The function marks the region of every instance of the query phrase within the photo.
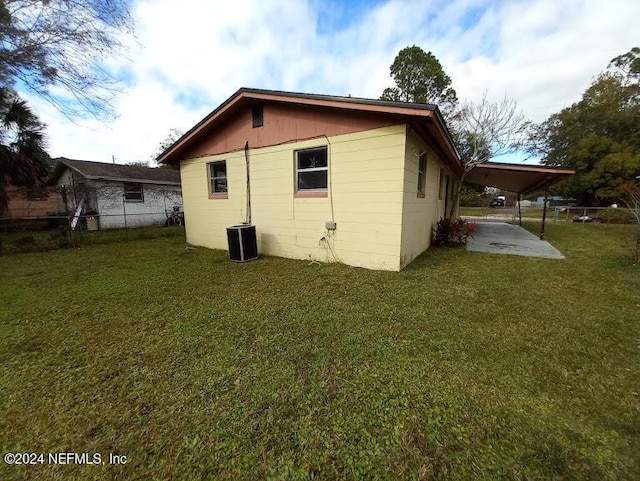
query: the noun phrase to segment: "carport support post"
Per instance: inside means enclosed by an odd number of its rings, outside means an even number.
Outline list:
[[[543,203],[544,201],[543,210],[543,214],[541,227],[540,240],[544,240],[545,223],[546,219],[547,207],[548,197],[548,193],[546,190],[544,194],[544,198]]]
[[[518,205],[519,222],[519,226],[522,227],[522,222],[521,203],[521,195],[522,194],[518,193],[518,199],[517,197]]]

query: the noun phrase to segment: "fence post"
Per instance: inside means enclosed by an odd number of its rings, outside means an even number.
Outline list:
[[[541,227],[540,238],[542,240],[544,240],[545,229],[545,225],[547,208],[548,196],[548,192],[545,191],[544,195],[544,199],[542,223]]]
[[[126,195],[123,191],[122,197],[123,201],[123,212],[124,222],[125,232],[125,236],[128,240],[128,228],[127,223],[126,204]]]

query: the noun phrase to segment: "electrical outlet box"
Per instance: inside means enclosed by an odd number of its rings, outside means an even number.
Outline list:
[[[336,224],[334,221],[326,221],[325,224],[325,228],[328,230],[336,230],[337,225]]]

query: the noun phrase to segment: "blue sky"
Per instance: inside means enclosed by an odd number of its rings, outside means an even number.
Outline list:
[[[315,10],[319,12],[317,18],[316,27],[319,34],[324,35],[331,35],[333,32],[343,30],[358,22],[361,13],[372,9],[383,2],[371,0],[340,1],[338,0],[318,0],[310,3]]]
[[[538,121],[578,100],[591,81],[612,58],[640,44],[640,32],[636,23],[640,15],[640,2],[633,0],[576,0],[568,3],[555,0],[431,0],[347,0],[132,0],[132,10],[136,23],[136,40],[130,40],[127,56],[104,59],[107,66],[122,78],[123,90],[113,101],[117,117],[107,122],[91,119],[67,120],[48,104],[33,96],[29,99],[48,126],[50,155],[92,160],[125,162],[149,159],[171,128],[187,130],[241,86],[294,91],[377,98],[391,83],[389,66],[400,49],[414,44],[434,53],[444,66],[461,100],[478,100],[486,90],[490,99],[514,98],[531,121]],[[521,155],[506,160],[521,161]]]

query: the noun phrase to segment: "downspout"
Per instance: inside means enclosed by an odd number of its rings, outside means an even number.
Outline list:
[[[244,150],[246,166],[246,176],[247,180],[246,195],[246,220],[245,224],[251,225],[251,203],[250,180],[250,176],[249,153],[249,144],[248,139],[245,144]]]

